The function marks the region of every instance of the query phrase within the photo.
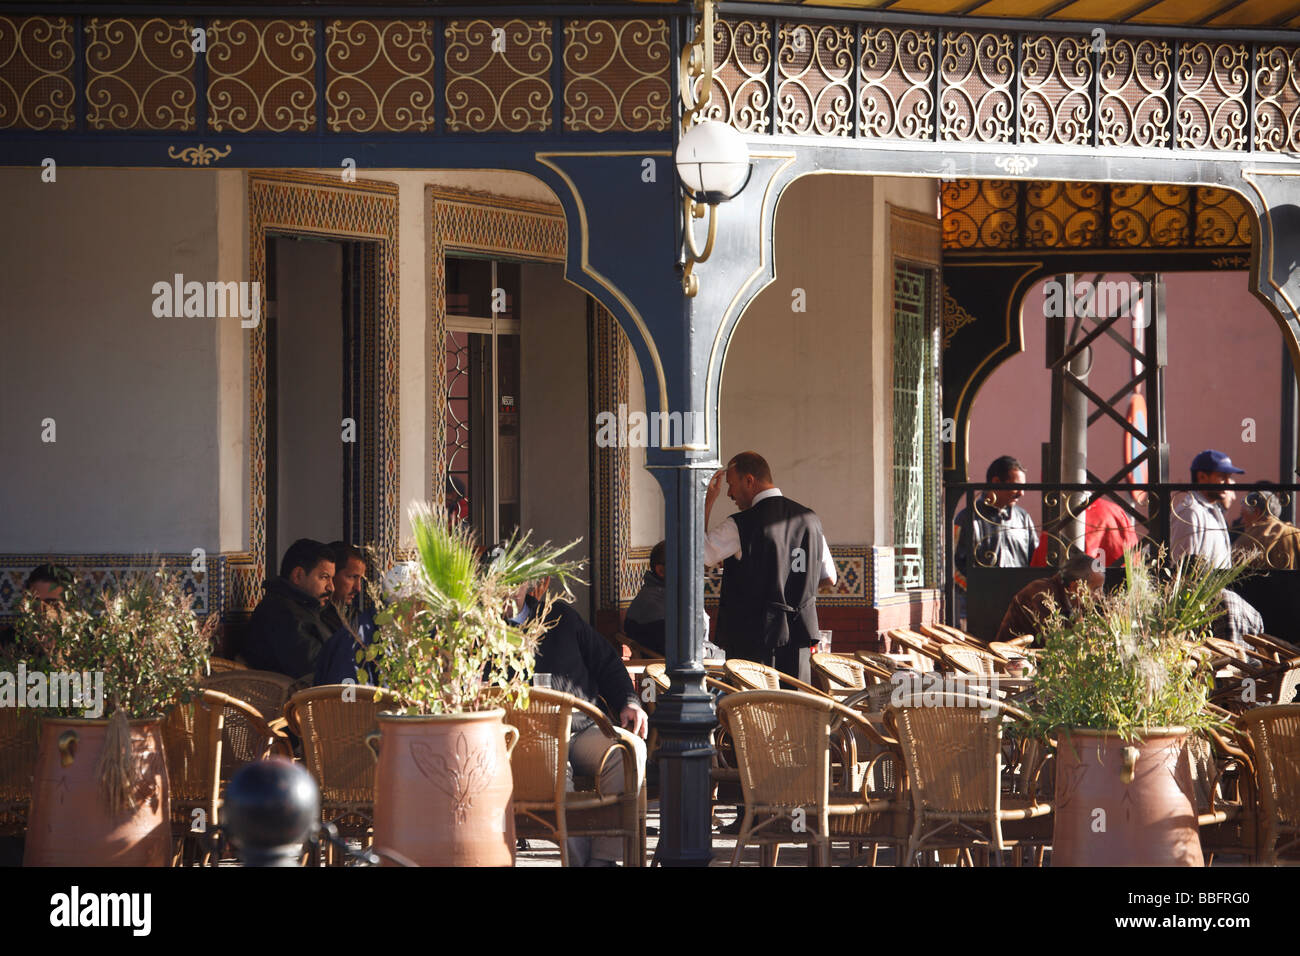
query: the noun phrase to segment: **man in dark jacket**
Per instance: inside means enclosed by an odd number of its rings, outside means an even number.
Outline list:
[[[648,718],[640,703],[634,686],[616,648],[585,622],[571,604],[555,601],[546,620],[550,628],[540,642],[535,662],[535,684],[574,695],[599,706],[619,724],[632,732],[631,740],[636,753],[638,787],[643,782],[646,754],[644,741],[648,728]],[[571,730],[569,784],[572,789],[572,773],[595,775],[610,746],[610,739],[585,715],[575,714]],[[623,844],[619,838],[570,838],[568,844],[571,866],[610,866],[622,856]],[[539,611],[539,597],[545,594],[550,579],[544,579],[533,588],[521,588],[514,604],[521,609],[510,620],[523,624]],[[602,793],[622,793],[624,785],[621,749],[606,764],[599,780]]]
[[[356,653],[369,645],[373,639],[375,626],[375,610],[365,605],[364,587],[367,567],[364,555],[358,547],[337,540],[329,545],[335,559],[332,600],[323,608],[322,619],[333,634],[317,658],[314,682],[316,686],[359,680],[358,671],[365,671],[365,682],[378,685],[378,675],[373,661],[360,666],[356,663]]]
[[[724,565],[715,641],[732,657],[762,662],[807,683],[810,679],[810,648],[820,640],[815,598],[822,578],[834,585],[838,576],[817,514],[783,495],[773,483],[768,463],[755,452],[744,452],[732,458],[725,471],[716,472],[706,491],[705,518],[706,528],[725,475],[729,496],[740,510],[706,534],[704,565]]]
[[[626,635],[647,650],[661,656],[665,656],[666,558],[666,542],[660,541],[652,550],[649,561],[649,569],[645,572],[642,586],[628,608],[624,619],[623,630]]]
[[[313,675],[318,656],[334,632],[322,618],[322,609],[332,596],[335,565],[334,555],[326,545],[311,539],[298,539],[286,552],[280,568],[280,576],[264,583],[265,595],[251,616],[242,654],[250,668],[273,671],[295,678]]]

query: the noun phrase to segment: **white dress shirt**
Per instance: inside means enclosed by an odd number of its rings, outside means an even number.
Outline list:
[[[738,527],[730,515],[711,531],[707,532],[704,547],[704,562],[707,568],[718,565],[730,557],[741,558],[741,545]],[[824,534],[823,533],[822,566],[822,580],[827,580],[832,586],[837,582],[837,576],[834,561]],[[770,488],[755,495],[751,503],[751,507],[768,498],[781,496],[780,488]]]

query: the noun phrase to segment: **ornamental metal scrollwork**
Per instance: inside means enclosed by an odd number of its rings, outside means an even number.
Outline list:
[[[669,71],[672,63],[666,20],[574,20],[565,24],[564,73],[565,129],[604,132],[615,129],[636,132],[671,128]]]
[[[308,20],[235,20],[213,20],[207,28],[207,45],[209,128],[214,131],[311,131],[315,129],[315,26]]]
[[[864,30],[861,36],[861,56],[859,64],[859,123],[864,136],[924,141],[933,138],[935,115],[933,83],[936,64],[933,33],[910,29],[898,30],[885,28]]]
[[[1247,106],[1245,101],[1249,82],[1248,49],[1244,44],[1211,44],[1207,42],[1182,42],[1179,47],[1177,129],[1175,145],[1180,148],[1200,149],[1241,150],[1246,148]]]
[[[554,94],[548,77],[553,60],[551,48],[552,27],[549,21],[548,20],[500,19],[449,20],[445,29],[447,129],[451,131],[489,132],[494,131],[518,132],[549,129]]]
[[[1098,74],[1100,96],[1098,138],[1101,145],[1151,148],[1168,146],[1169,140],[1169,86],[1172,70],[1170,45],[1164,41],[1115,38],[1106,44]]]
[[[1277,152],[1300,152],[1300,48],[1273,46],[1257,50],[1255,85],[1256,101],[1254,122],[1256,148],[1262,151]]]
[[[777,97],[778,103],[777,134],[851,136],[853,101],[850,85],[854,67],[853,31],[847,26],[782,23],[779,30],[777,59],[778,81]]]
[[[1093,68],[1089,52],[1090,39],[1071,36],[1024,36],[1022,42],[1020,81],[1020,126],[1022,141],[1032,143],[1056,143],[1082,145],[1090,142],[1093,110],[1091,91]]]
[[[20,128],[32,130],[68,130],[74,126],[73,107],[75,100],[73,77],[75,55],[71,17],[32,17],[14,18],[0,16],[0,128]]]
[[[1011,88],[1015,70],[1012,36],[1005,33],[975,33],[964,31],[943,34],[940,66],[942,83],[941,138],[947,141],[976,142],[1009,142],[1012,138],[1014,101]]]
[[[714,28],[714,68],[710,99],[701,116],[729,124],[743,132],[768,133],[772,93],[768,76],[771,66],[771,32],[767,22],[750,20],[729,21],[718,19]]]
[[[433,32],[430,21],[385,20],[381,21],[335,19],[326,23],[326,46],[324,54],[326,69],[325,99],[328,109],[327,124],[332,132],[368,132],[378,129],[391,132],[428,131],[434,127]]]
[[[197,93],[192,75],[195,57],[191,44],[191,21],[153,18],[147,20],[91,17],[87,22],[85,51],[87,123],[94,129],[195,130]]]

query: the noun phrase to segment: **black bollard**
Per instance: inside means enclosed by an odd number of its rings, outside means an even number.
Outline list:
[[[239,771],[229,783],[222,811],[222,821],[243,864],[250,867],[289,867],[298,865],[303,842],[320,822],[320,795],[316,782],[303,767],[283,758],[276,757],[251,763]]]

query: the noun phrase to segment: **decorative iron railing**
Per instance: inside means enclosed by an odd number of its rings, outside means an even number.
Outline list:
[[[1240,542],[1244,552],[1251,550],[1250,530],[1231,527],[1237,509],[1251,492],[1271,491],[1281,518],[1293,518],[1300,484],[1257,483],[1227,486],[1180,483],[1092,483],[1070,484],[1028,483],[1014,487],[1040,500],[1028,509],[1041,539],[1038,557],[1042,564],[1031,567],[999,567],[992,547],[970,549],[963,575],[966,581],[965,608],[970,632],[991,638],[1014,593],[1033,579],[1052,574],[1074,547],[1102,546],[1111,551],[1127,526],[1138,548],[1154,553],[1163,546],[1167,554],[1176,525],[1184,520],[1176,507],[1182,494],[1230,489],[1236,496],[1227,513],[1234,545]],[[957,517],[987,491],[1005,491],[1010,486],[991,483],[953,483],[946,486],[945,554],[950,556],[945,588],[945,619],[954,624],[959,607],[958,590],[953,562]],[[1265,606],[1273,608],[1293,594],[1300,598],[1300,566],[1287,568],[1281,552],[1273,556],[1256,548],[1257,575],[1249,586]],[[1265,620],[1280,637],[1300,636],[1300,616],[1293,622],[1284,614],[1274,621]],[[1122,572],[1112,555],[1107,578],[1116,579]],[[1088,511],[1096,501],[1105,501],[1114,507]]]
[[[1240,152],[1300,152],[1300,44],[1280,39],[1238,40],[1202,33],[1168,39],[1101,27],[1071,34],[1066,28],[1013,29],[949,24],[914,26],[852,20],[732,15],[719,20],[715,32],[715,81],[709,115],[749,133],[868,140]],[[1006,173],[1021,176],[1032,169],[1033,157],[1007,156]]]

